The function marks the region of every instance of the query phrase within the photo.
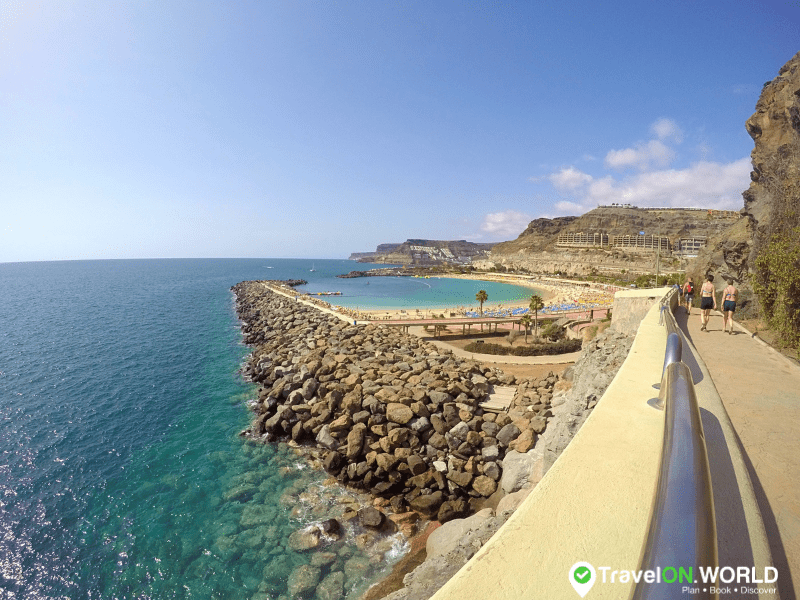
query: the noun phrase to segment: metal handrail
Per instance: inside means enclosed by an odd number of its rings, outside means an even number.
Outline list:
[[[699,574],[699,567],[716,567],[718,562],[716,529],[710,470],[700,412],[691,373],[687,365],[681,361],[681,340],[676,322],[669,306],[670,294],[662,307],[661,318],[669,332],[659,398],[665,405],[665,428],[659,476],[648,532],[640,564],[642,571],[673,568],[677,576],[680,568],[692,568],[695,574]],[[678,594],[676,588],[681,582],[647,582],[643,577],[633,591],[632,600],[669,600],[678,596],[696,599],[717,599],[715,588],[689,585],[692,591],[687,594]]]

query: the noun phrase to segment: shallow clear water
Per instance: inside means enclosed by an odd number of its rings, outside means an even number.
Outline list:
[[[284,593],[290,570],[310,560],[310,554],[292,551],[286,543],[291,531],[342,511],[342,490],[321,485],[326,476],[283,445],[256,445],[237,436],[251,418],[246,406],[256,389],[236,373],[248,350],[241,342],[230,286],[242,280],[304,278],[328,289],[337,282],[362,281],[333,279],[331,275],[366,266],[346,261],[314,261],[312,274],[310,261],[265,259],[93,261],[0,264],[0,490],[0,599],[80,598],[275,598]],[[337,559],[323,570],[343,570],[347,589],[362,588],[380,575],[382,550],[398,555],[398,547],[362,552],[355,547],[352,530],[346,543],[333,546]],[[417,285],[404,278],[395,287]]]

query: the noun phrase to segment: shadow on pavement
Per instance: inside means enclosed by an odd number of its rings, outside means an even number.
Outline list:
[[[755,563],[742,499],[742,495],[722,428],[716,416],[708,410],[701,408],[700,410],[711,474],[717,533],[719,566],[749,566]],[[757,600],[758,594],[737,595],[738,598]]]
[[[696,385],[703,381],[704,376],[691,349],[684,345],[682,352],[682,360],[689,368],[692,375],[693,383]],[[688,317],[684,311],[679,311],[679,314],[675,315],[675,319],[685,338],[694,345],[691,335],[688,330]]]
[[[740,449],[750,478],[753,486],[755,495],[765,528],[774,565],[778,570],[778,588],[780,600],[797,600],[796,593],[782,539],[775,516],[756,472],[739,438],[738,432],[735,432],[737,443]]]

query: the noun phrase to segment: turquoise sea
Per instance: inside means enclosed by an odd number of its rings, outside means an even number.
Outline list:
[[[476,289],[486,289],[492,303],[530,295],[530,291],[503,284],[479,283],[440,279],[378,278],[342,280],[333,275],[372,266],[342,260],[260,259],[180,259],[172,260],[122,260],[0,264],[0,494],[0,600],[79,599],[257,599],[285,597],[288,574],[312,556],[288,548],[289,533],[341,512],[342,490],[321,484],[326,477],[284,445],[256,445],[237,436],[251,418],[246,403],[255,396],[255,388],[237,373],[249,349],[242,344],[230,286],[242,280],[305,278],[307,291],[342,290],[335,303],[351,306],[438,306],[474,303]],[[346,574],[345,591],[353,597],[384,573],[387,565],[403,551],[401,540],[388,540],[379,554],[360,550],[352,536],[335,547],[336,567]]]

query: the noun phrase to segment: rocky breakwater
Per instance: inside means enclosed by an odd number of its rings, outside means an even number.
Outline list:
[[[505,469],[500,486],[506,493],[493,510],[488,507],[467,518],[453,520],[436,529],[426,540],[426,560],[402,578],[403,587],[383,596],[384,600],[426,600],[432,596],[495,534],[522,503],[570,442],[594,409],[601,401],[605,391],[626,359],[633,341],[633,335],[610,329],[584,344],[580,358],[556,383],[553,389],[545,389],[529,384],[519,389],[510,414],[526,410],[528,406],[536,406],[543,397],[552,395],[545,411],[547,426],[533,448],[525,450],[519,447],[508,451],[503,461]],[[531,546],[553,544],[555,540],[539,539],[530,539]]]
[[[242,371],[260,385],[255,419],[245,434],[266,441],[289,439],[318,454],[325,469],[341,483],[377,497],[376,505],[400,520],[400,514],[412,512],[443,522],[480,510],[498,490],[503,474],[503,460],[511,450],[522,454],[532,449],[551,415],[549,405],[556,376],[518,383],[512,375],[443,353],[432,344],[389,327],[374,325],[353,325],[272,292],[259,282],[244,282],[233,287],[246,344],[255,347]],[[519,385],[518,404],[508,415],[485,412],[478,406],[493,384]]]

